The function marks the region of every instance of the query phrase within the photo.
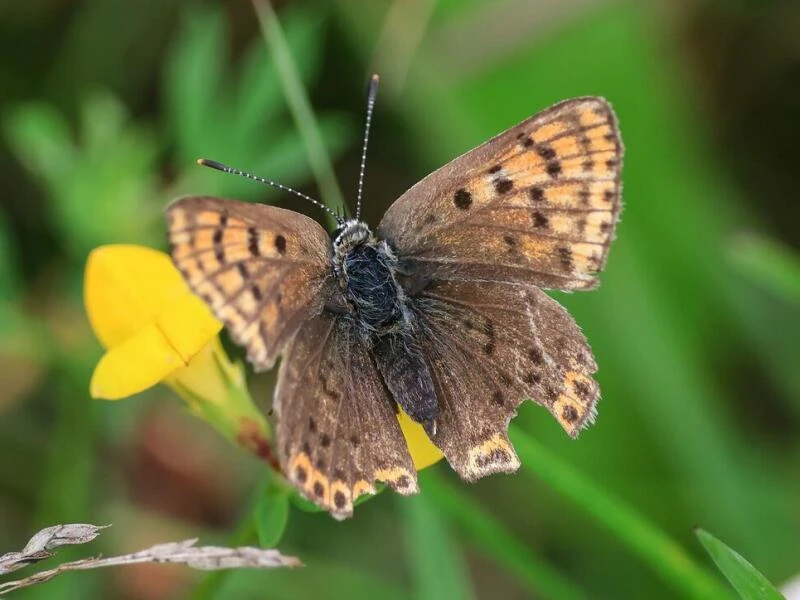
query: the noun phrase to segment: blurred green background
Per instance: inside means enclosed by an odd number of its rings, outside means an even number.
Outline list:
[[[422,495],[405,500],[386,493],[358,508],[354,519],[343,523],[292,508],[279,548],[307,563],[303,571],[230,573],[210,579],[182,567],[151,566],[72,574],[14,596],[22,598],[577,598],[702,597],[665,576],[648,542],[624,522],[609,525],[621,505],[670,538],[719,591],[726,586],[692,531],[700,525],[736,549],[778,585],[800,574],[800,264],[796,252],[800,219],[800,4],[795,1],[618,2],[594,0],[416,0],[301,1],[275,4],[346,199],[354,200],[366,83],[373,70],[382,75],[366,179],[366,218],[372,225],[403,190],[451,158],[556,101],[576,95],[604,95],[617,110],[626,152],[623,174],[625,208],[600,290],[587,294],[555,294],[577,317],[596,353],[603,396],[596,425],[571,442],[547,413],[531,404],[522,407],[514,434],[524,465],[519,474],[463,485],[443,463],[421,474]],[[164,207],[174,196],[191,192],[267,201],[322,217],[291,196],[193,165],[198,156],[213,158],[319,195],[306,153],[251,3],[183,0],[31,0],[0,4],[0,552],[20,549],[37,528],[64,522],[114,523],[93,546],[59,552],[59,559],[132,551],[154,543],[198,536],[206,543],[255,542],[247,532],[264,467],[256,459],[231,447],[162,386],[118,404],[89,400],[88,380],[101,351],[82,312],[81,285],[86,255],[97,244],[126,242],[165,247]],[[252,378],[253,396],[268,409],[273,375]],[[559,480],[562,473],[587,484],[596,494]],[[546,454],[524,451],[532,439]]]

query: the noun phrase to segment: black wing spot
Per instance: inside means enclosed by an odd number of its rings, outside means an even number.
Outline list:
[[[533,364],[539,365],[543,364],[544,360],[542,352],[539,348],[533,347],[528,352],[528,357]]]
[[[301,466],[297,466],[294,473],[295,478],[301,485],[307,481],[308,475],[307,470]]]
[[[215,230],[213,236],[213,243],[215,244],[219,244],[222,242],[223,236],[223,231],[221,228]]]
[[[324,487],[320,481],[316,481],[313,486],[313,491],[314,495],[318,497],[322,497],[324,493]]]
[[[498,164],[499,165],[495,165],[488,170],[489,175],[490,174],[494,174],[500,171],[502,167]]]
[[[251,285],[251,292],[256,302],[260,302],[262,300],[263,296],[263,295],[260,289],[257,285],[253,285],[252,287]]]
[[[557,250],[562,267],[566,270],[570,272],[574,269],[573,258],[571,249],[568,247],[559,247]]]
[[[557,154],[553,148],[546,144],[541,144],[536,147],[536,151],[540,156],[546,160],[551,160],[555,158]]]
[[[505,178],[501,178],[496,180],[494,184],[496,192],[499,194],[504,194],[512,190],[514,186],[513,182],[509,179]]]
[[[565,421],[571,424],[577,420],[579,416],[577,411],[574,407],[570,405],[565,405],[562,411],[562,416]]]
[[[503,464],[510,461],[510,456],[506,450],[502,448],[493,448],[488,455],[479,455],[476,459],[476,465],[481,468],[484,468],[491,464]]]
[[[541,374],[534,371],[532,371],[525,374],[523,379],[528,385],[532,385],[537,384],[541,382]]]
[[[250,274],[245,263],[241,262],[237,262],[239,263],[236,263],[237,269],[239,273],[243,280],[247,280],[248,279]]]
[[[549,220],[547,216],[538,210],[537,210],[533,212],[533,221],[534,227],[539,228],[548,228],[549,224]]]
[[[534,186],[530,189],[529,194],[532,201],[537,202],[541,202],[545,200],[545,194],[543,188],[538,186]]]
[[[505,403],[504,395],[501,391],[497,390],[493,394],[491,400],[492,404],[502,407]]]
[[[462,188],[455,192],[453,202],[456,207],[462,210],[466,210],[470,208],[472,204],[472,196],[469,192]]]
[[[525,148],[529,148],[534,145],[534,141],[529,137],[528,137],[523,140],[522,144]]]
[[[248,249],[250,253],[253,257],[260,257],[259,241],[259,237],[258,230],[254,227],[248,227]]]
[[[346,502],[346,498],[344,494],[340,489],[334,495],[334,503],[337,509],[341,509],[345,506]]]
[[[324,448],[330,446],[331,442],[331,436],[326,433],[324,433],[320,435],[320,445]]]
[[[546,170],[548,174],[551,178],[555,178],[559,176],[562,172],[562,166],[560,161],[556,160],[552,160],[547,163]]]
[[[614,192],[611,190],[605,190],[604,195],[604,200],[607,202],[612,202],[614,198]]]
[[[582,164],[582,170],[585,172],[591,172],[594,167],[594,161],[590,159],[586,159]]]
[[[576,380],[573,384],[573,387],[576,395],[586,404],[591,398],[591,389],[585,382]]]
[[[313,417],[309,417],[308,426],[309,431],[313,433],[317,432],[317,425]]]
[[[286,238],[280,234],[275,237],[274,241],[274,245],[279,254],[283,255],[286,251],[286,244],[287,246]]]

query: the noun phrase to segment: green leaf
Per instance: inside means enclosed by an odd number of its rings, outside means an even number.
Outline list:
[[[166,109],[181,156],[192,155],[201,145],[210,127],[229,116],[228,106],[221,99],[223,62],[225,55],[225,39],[221,13],[217,11],[197,9],[188,13],[179,32],[177,40],[168,58],[164,84]]]
[[[402,507],[407,535],[406,546],[408,562],[411,567],[414,585],[411,596],[420,600],[457,599],[469,599],[475,597],[471,588],[469,573],[460,550],[445,521],[424,493],[413,498],[398,500]]]
[[[283,486],[277,485],[271,480],[255,509],[254,516],[259,543],[264,548],[273,548],[277,546],[281,539],[288,523],[289,513],[289,491]]]
[[[290,497],[292,503],[295,507],[304,512],[311,513],[316,513],[323,512],[323,509],[314,503],[302,497],[299,493],[295,491]]]
[[[461,489],[447,483],[433,471],[427,471],[421,475],[421,485],[423,492],[445,517],[451,520],[455,527],[473,542],[475,549],[512,573],[534,596],[555,599],[578,599],[588,597],[570,581],[554,570],[533,553],[525,544],[520,541],[497,519],[486,511]]]
[[[152,225],[162,219],[156,187],[157,142],[148,130],[129,121],[127,110],[118,99],[108,93],[98,92],[88,95],[81,105],[81,117],[75,137],[70,131],[66,118],[52,107],[35,103],[22,105],[12,110],[5,124],[11,148],[46,190],[50,210],[44,216],[49,219],[77,260],[83,261],[90,249],[105,243],[142,243],[152,245],[162,237]]]
[[[788,248],[768,238],[754,234],[744,234],[737,237],[731,245],[729,251],[730,258],[743,275],[779,296],[795,304],[800,304],[800,258]]]
[[[781,600],[783,597],[767,579],[744,558],[725,544],[708,532],[698,528],[696,534],[701,543],[714,561],[719,569],[744,600]]]
[[[276,64],[269,55],[263,43],[258,41],[249,48],[243,61],[237,98],[236,137],[254,136],[258,139],[263,139],[264,133],[277,125],[273,123],[284,109],[285,104]],[[297,65],[299,77],[307,84],[315,78],[321,61],[324,38],[322,31],[324,11],[287,10],[283,18],[288,45]]]
[[[174,137],[179,170],[172,192],[176,195],[202,190],[208,194],[264,201],[265,194],[276,193],[243,178],[225,177],[194,165],[197,157],[209,157],[287,185],[296,185],[307,181],[310,169],[315,163],[309,160],[308,143],[298,133],[287,113],[287,99],[293,111],[297,98],[286,98],[280,70],[273,54],[260,39],[245,50],[240,69],[225,65],[224,59],[228,54],[228,43],[223,26],[223,15],[218,11],[192,12],[185,21],[168,63],[164,85],[169,127]],[[298,63],[292,67],[292,79],[301,90],[315,78],[323,57],[325,11],[293,8],[285,10],[285,36],[280,40]],[[337,114],[322,114],[315,130],[316,150],[327,156],[339,155],[353,140],[349,121]]]

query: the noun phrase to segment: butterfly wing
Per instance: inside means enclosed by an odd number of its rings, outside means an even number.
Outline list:
[[[377,232],[395,248],[409,270],[429,278],[510,281],[563,290],[588,289],[597,285],[593,274],[603,269],[620,208],[622,146],[613,112],[604,98],[589,97],[564,101],[532,117],[456,159],[414,185],[388,209]]]
[[[207,197],[187,197],[176,200],[167,208],[172,259],[193,291],[207,302],[216,316],[223,321],[234,341],[246,347],[248,359],[258,371],[272,368],[279,352],[305,320],[320,312],[330,294],[325,289],[330,283],[331,246],[328,236],[319,224],[304,215],[275,207]]]
[[[303,325],[288,346],[280,366],[274,408],[278,416],[277,437],[278,451],[286,476],[304,495],[339,519],[352,516],[353,503],[360,495],[375,492],[374,481],[383,481],[399,494],[408,495],[418,492],[416,473],[397,419],[395,406],[382,381],[370,354],[360,341],[351,323],[344,318],[325,311]]]
[[[431,438],[462,478],[471,481],[495,472],[510,472],[518,469],[519,461],[507,437],[508,424],[524,398],[532,398],[551,412],[566,431],[573,437],[594,418],[599,389],[591,376],[597,367],[585,338],[572,318],[558,303],[536,287],[489,281],[439,281],[427,286],[420,296],[420,316],[426,326],[420,328],[427,360],[430,365],[440,409],[436,434]]]

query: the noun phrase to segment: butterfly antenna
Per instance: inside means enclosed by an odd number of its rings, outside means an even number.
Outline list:
[[[343,224],[344,220],[331,209],[321,202],[312,198],[305,194],[289,187],[273,181],[223,164],[219,162],[207,159],[198,159],[197,164],[224,172],[244,177],[273,187],[283,191],[288,192],[306,200],[319,207],[334,217],[339,225]]]
[[[363,142],[358,184],[357,195],[356,220],[360,220],[360,217],[363,193],[363,189],[368,141],[379,81],[379,75],[373,74],[371,78],[368,91],[366,121]]]

